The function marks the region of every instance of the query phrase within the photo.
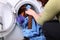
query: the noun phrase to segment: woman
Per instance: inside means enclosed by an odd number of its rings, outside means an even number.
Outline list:
[[[36,22],[40,24],[41,25],[42,25],[46,22],[50,20],[58,14],[59,11],[60,12],[60,3],[59,5],[60,1],[60,0],[49,0],[45,6],[44,9],[44,10],[39,16],[37,13],[30,9],[27,11],[26,10],[26,14],[31,15],[35,18]],[[59,12],[59,15],[58,17],[60,22],[60,13]],[[57,36],[58,37],[60,35],[60,34]],[[57,27],[55,28],[59,29]],[[58,31],[60,30],[56,30]],[[60,38],[56,38],[58,39]],[[51,28],[50,27],[50,29],[51,29]],[[54,29],[53,28],[53,30],[54,30]],[[55,33],[56,33],[56,32],[55,31]],[[57,32],[57,34],[58,34],[58,33]]]
[[[43,23],[52,19],[57,13],[58,12],[60,11],[60,7],[59,3],[60,1],[58,0],[52,0],[54,1],[50,0],[49,0],[47,4],[45,5],[44,10],[42,13],[43,14],[38,15],[37,13],[30,9],[27,11],[26,10],[26,14],[32,15],[35,19],[37,22],[38,23],[41,25],[43,25]],[[58,4],[58,5],[57,6],[57,4]],[[51,7],[51,5],[52,5],[52,6]],[[31,14],[32,13],[34,14]]]

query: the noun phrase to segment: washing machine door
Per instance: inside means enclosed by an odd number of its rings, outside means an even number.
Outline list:
[[[18,2],[17,3],[14,8],[16,13],[18,14],[18,11],[21,6],[25,4],[29,4],[33,6],[35,11],[38,13],[42,12],[42,8],[40,7],[42,7],[42,3],[37,1],[38,0],[22,0]]]
[[[15,25],[15,18],[13,13],[11,9],[12,9],[12,6],[8,3],[5,4],[0,2],[0,37],[3,37],[7,35],[14,29]]]

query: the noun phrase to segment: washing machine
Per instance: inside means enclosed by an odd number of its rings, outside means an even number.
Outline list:
[[[0,6],[1,4],[0,9],[0,40],[14,40],[21,39],[22,40],[23,36],[22,35],[21,29],[18,27],[16,25],[15,17],[13,12],[12,11],[12,5],[11,4],[7,2],[7,3],[0,2]],[[17,31],[17,29],[18,29],[18,30]]]
[[[36,13],[39,13],[43,11],[43,9],[40,1],[39,3],[37,0],[16,0],[18,1],[14,0],[10,0],[5,3],[1,3],[0,1],[0,6],[1,4],[0,9],[0,15],[1,13],[0,18],[0,38],[2,38],[2,40],[23,40],[24,38],[22,30],[22,27],[18,27],[18,25],[16,25],[16,21],[17,23],[16,18],[18,15],[19,8],[23,5],[28,4],[32,5]],[[3,10],[3,11],[2,12],[2,10]]]

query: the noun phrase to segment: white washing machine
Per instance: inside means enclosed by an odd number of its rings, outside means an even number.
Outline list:
[[[1,13],[0,18],[0,38],[2,38],[3,36],[4,40],[23,40],[24,38],[22,31],[22,28],[17,26],[16,23],[16,19],[18,12],[18,11],[21,6],[25,4],[29,4],[33,6],[35,11],[38,13],[42,12],[44,10],[40,7],[42,7],[41,2],[39,2],[35,0],[10,0],[5,3],[3,2],[4,3],[0,2],[1,7],[0,5],[0,15]]]

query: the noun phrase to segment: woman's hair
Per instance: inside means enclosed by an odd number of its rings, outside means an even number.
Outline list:
[[[45,6],[45,4],[49,1],[47,0],[38,0],[36,1],[41,1],[43,6]]]

